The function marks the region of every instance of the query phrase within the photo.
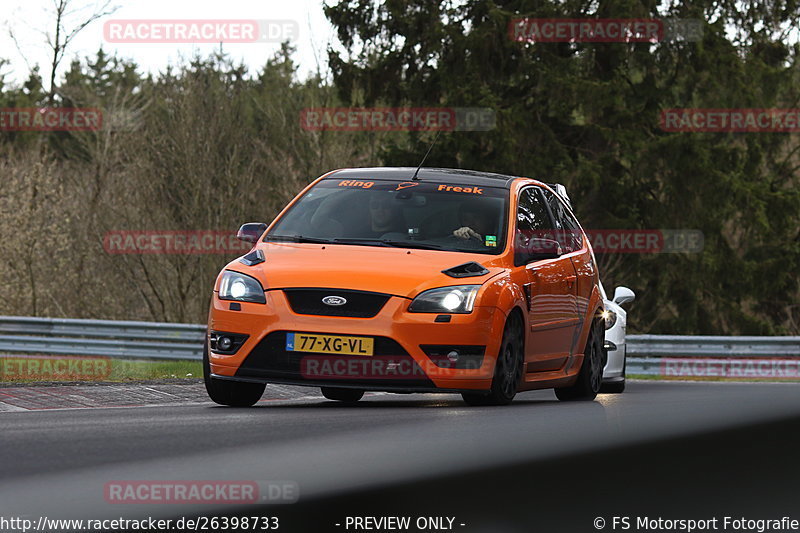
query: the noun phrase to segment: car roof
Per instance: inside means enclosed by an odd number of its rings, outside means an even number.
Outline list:
[[[423,182],[427,181],[438,183],[493,187],[510,188],[513,181],[522,178],[518,176],[512,176],[488,172],[461,169],[435,168],[422,167],[417,175],[419,180]],[[324,179],[350,179],[367,180],[374,179],[395,181],[410,181],[414,175],[417,167],[376,167],[372,168],[351,168],[338,170],[327,175]]]

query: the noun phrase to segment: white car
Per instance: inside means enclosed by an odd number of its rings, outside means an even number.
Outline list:
[[[621,393],[625,390],[626,374],[626,328],[627,314],[622,305],[634,301],[635,293],[629,288],[622,286],[616,287],[613,300],[609,300],[601,282],[600,286],[605,308],[604,315],[606,326],[604,349],[606,353],[606,364],[604,368],[603,381],[600,391],[602,393]],[[552,183],[551,188],[572,208],[571,201],[563,184]]]
[[[622,305],[634,301],[635,293],[627,287],[619,286],[615,289],[613,300],[609,300],[601,282],[600,289],[604,300],[605,308],[604,315],[606,327],[604,347],[607,357],[607,361],[604,368],[603,381],[600,393],[621,393],[625,390],[626,375],[626,328],[627,314]]]

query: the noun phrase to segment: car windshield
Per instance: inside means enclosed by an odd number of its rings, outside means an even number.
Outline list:
[[[328,179],[322,181],[302,196],[276,224],[266,237],[268,241],[322,242],[326,243],[400,247],[496,254],[503,250],[506,220],[508,191],[502,188],[416,181],[403,182],[374,180]]]

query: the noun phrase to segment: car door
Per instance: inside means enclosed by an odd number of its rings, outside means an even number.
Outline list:
[[[528,307],[529,329],[527,333],[525,355],[526,373],[560,370],[569,358],[576,324],[575,295],[576,274],[570,257],[564,255],[547,259],[527,259],[528,255],[525,251],[536,245],[536,239],[556,238],[556,226],[539,187],[531,186],[520,191],[517,209],[515,236],[515,263],[524,268],[523,285]]]
[[[575,273],[575,282],[573,294],[573,300],[575,316],[575,325],[571,350],[583,349],[576,344],[586,316],[593,286],[594,286],[597,273],[592,255],[584,240],[582,229],[568,206],[563,201],[550,191],[544,190],[544,195],[556,224],[560,228],[561,240],[565,256],[571,260]]]

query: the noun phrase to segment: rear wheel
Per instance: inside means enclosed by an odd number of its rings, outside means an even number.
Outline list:
[[[584,358],[576,381],[572,386],[554,389],[558,399],[562,401],[590,401],[595,399],[601,387],[604,362],[602,342],[604,335],[603,322],[596,320],[592,325],[584,352]]]
[[[323,387],[322,386],[321,391],[324,397],[330,400],[332,400],[350,403],[354,403],[360,400],[364,394],[364,390]]]
[[[516,394],[518,385],[521,379],[522,372],[523,330],[522,320],[518,314],[512,313],[505,325],[501,347],[496,364],[491,388],[489,394],[469,393],[462,393],[462,399],[470,406],[505,405],[510,404]]]
[[[235,407],[249,407],[257,403],[263,394],[266,386],[265,384],[229,381],[211,377],[208,349],[208,340],[206,339],[203,355],[203,366],[205,387],[211,400],[218,404]]]

